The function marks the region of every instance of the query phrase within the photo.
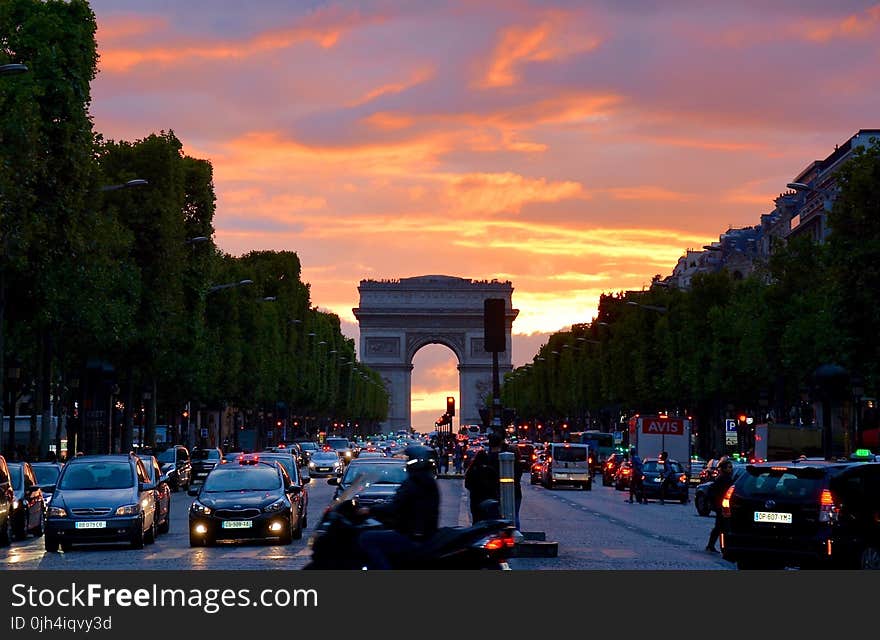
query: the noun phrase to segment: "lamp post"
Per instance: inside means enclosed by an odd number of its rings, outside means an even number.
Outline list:
[[[217,291],[251,285],[253,284],[253,281],[249,279],[245,279],[237,282],[227,283],[218,285],[214,285],[208,288],[207,293],[209,294],[217,292]]]
[[[133,179],[126,182],[119,184],[105,185],[100,188],[100,192],[106,192],[135,187],[149,185],[149,181],[142,179]]]

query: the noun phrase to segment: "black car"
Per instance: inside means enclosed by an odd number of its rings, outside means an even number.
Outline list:
[[[626,459],[623,453],[612,453],[604,462],[601,469],[603,486],[611,486],[615,484],[615,476],[621,464]]]
[[[629,489],[632,477],[632,466],[631,462],[627,460],[620,463],[615,473],[613,480],[613,484],[616,490],[620,490],[621,491]]]
[[[143,463],[134,455],[92,455],[74,458],[66,463],[58,479],[46,520],[45,545],[47,551],[68,550],[76,543],[127,542],[133,548],[138,549],[155,541],[157,529],[155,486],[150,480]]]
[[[30,532],[39,537],[43,535],[44,530],[46,506],[42,491],[37,482],[30,464],[25,462],[8,463],[8,470],[13,492],[12,512],[10,517],[14,539],[24,539]]]
[[[156,486],[155,495],[157,510],[156,518],[157,522],[157,533],[162,534],[168,532],[170,528],[171,506],[171,497],[172,491],[168,480],[168,476],[162,472],[156,457],[151,455],[139,455],[138,457],[144,465],[146,471],[150,482]]]
[[[663,474],[669,473],[656,458],[648,458],[643,461],[642,470],[642,491],[644,499],[661,499],[661,488],[663,484]],[[664,463],[671,466],[671,472],[675,475],[666,483],[665,492],[662,498],[669,501],[676,500],[685,505],[689,499],[689,485],[687,475],[681,464],[675,460],[669,459]]]
[[[709,494],[710,489],[714,483],[714,479],[709,481],[702,483],[695,488],[694,493],[694,502],[696,510],[699,515],[704,517],[711,516],[713,511]],[[733,473],[733,477],[734,483],[745,470],[745,465],[739,464],[734,464]]]
[[[157,459],[163,474],[167,475],[169,484],[172,490],[176,492],[182,489],[187,490],[191,482],[191,463],[189,451],[183,445],[175,445],[157,455]]]
[[[0,546],[6,546],[10,544],[12,539],[12,506],[14,499],[11,481],[7,464],[4,457],[0,455]]]
[[[303,460],[302,464],[306,465],[310,461],[311,455],[315,452],[320,450],[320,448],[315,442],[307,441],[301,441],[297,443],[302,453]]]
[[[36,462],[30,464],[47,505],[49,504],[63,466],[62,464],[55,462]]]
[[[191,474],[190,487],[194,487],[201,486],[210,472],[218,465],[222,464],[224,460],[224,456],[221,450],[217,448],[195,448],[191,454]]]
[[[721,543],[723,558],[736,562],[739,569],[770,569],[788,567],[880,568],[880,464],[857,462],[827,462],[823,460],[804,460],[788,462],[772,462],[747,465],[739,479],[728,491],[722,503],[725,527]]]
[[[237,462],[215,466],[200,487],[191,487],[188,493],[196,497],[189,510],[189,538],[191,546],[209,546],[221,540],[273,540],[281,544],[290,544],[293,539],[301,535],[302,531],[292,499],[301,492],[301,487],[293,484],[283,465],[259,461],[257,455],[242,455]]]
[[[342,478],[329,478],[328,484],[337,485],[333,498],[334,501],[360,477],[364,475],[370,484],[357,494],[356,498],[360,506],[366,506],[390,500],[406,477],[406,459],[400,458],[369,458],[361,460],[356,460],[349,464]]]
[[[307,486],[311,480],[311,477],[302,475],[295,456],[282,450],[282,452],[263,452],[257,455],[260,461],[273,462],[280,464],[284,467],[290,478],[291,484],[295,485],[300,487],[300,493],[291,494],[291,502],[294,503],[296,508],[298,525],[300,529],[307,528],[307,516],[309,495]],[[294,538],[299,539],[295,533]]]

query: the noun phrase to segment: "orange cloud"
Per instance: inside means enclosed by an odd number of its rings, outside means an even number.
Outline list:
[[[826,43],[834,39],[843,38],[861,38],[871,35],[880,24],[880,3],[866,9],[862,14],[853,14],[829,24],[816,21],[808,21],[801,24],[796,32],[802,34],[808,40],[820,43]]]
[[[487,71],[480,85],[486,88],[508,87],[517,84],[519,80],[516,68],[519,64],[526,62],[539,62],[564,59],[569,56],[593,50],[599,46],[600,40],[566,28],[569,24],[567,15],[555,14],[533,27],[513,26],[503,30],[492,54]]]
[[[503,212],[519,212],[524,204],[532,202],[555,202],[566,199],[587,197],[580,183],[572,181],[548,181],[543,178],[533,179],[509,172],[493,174],[483,173],[445,176],[450,181],[446,194],[458,210],[464,212],[478,212],[488,214]]]
[[[210,60],[243,59],[259,54],[287,48],[303,42],[313,41],[323,48],[334,47],[342,33],[364,24],[382,20],[379,16],[365,17],[355,13],[343,13],[337,9],[317,13],[293,26],[271,30],[247,39],[230,41],[203,41],[194,43],[182,41],[163,46],[130,48],[110,45],[101,48],[100,70],[110,72],[124,72],[137,65],[147,63],[166,65],[193,58]],[[152,28],[166,25],[163,23],[155,23]]]
[[[350,106],[359,106],[370,102],[382,96],[397,94],[428,81],[433,75],[433,69],[429,67],[425,67],[416,71],[410,79],[402,82],[385,84],[371,90],[358,99],[351,103]]]
[[[655,186],[636,186],[632,187],[613,188],[606,190],[616,200],[664,201],[673,202],[685,202],[690,201],[696,198],[696,194],[679,192]]]

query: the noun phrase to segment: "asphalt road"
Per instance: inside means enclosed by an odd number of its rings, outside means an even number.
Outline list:
[[[734,566],[703,550],[714,520],[697,516],[692,503],[685,505],[676,503],[639,505],[625,503],[626,494],[595,481],[591,492],[567,488],[549,490],[528,484],[528,475],[524,475],[521,523],[523,531],[543,531],[547,540],[558,542],[558,556],[554,558],[515,558],[509,563],[514,570],[657,569],[692,569],[707,570],[730,569]],[[159,537],[156,543],[141,550],[132,550],[123,545],[78,546],[69,552],[45,553],[43,539],[31,537],[0,550],[0,569],[74,570],[213,569],[300,569],[309,559],[308,538],[335,490],[323,479],[315,478],[309,486],[308,528],[302,539],[285,546],[265,543],[227,544],[209,548],[189,548],[186,514],[192,498],[181,492],[173,495],[171,531]],[[441,479],[441,526],[468,525],[469,521],[467,494],[460,479]]]

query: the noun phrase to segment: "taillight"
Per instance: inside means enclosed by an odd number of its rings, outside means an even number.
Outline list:
[[[730,502],[734,492],[734,487],[733,485],[728,488],[723,497],[721,502],[722,510],[722,515],[725,517],[731,517]]]
[[[837,521],[837,517],[839,512],[839,508],[836,504],[833,496],[829,489],[823,489],[820,498],[820,503],[819,522],[832,523]]]
[[[482,539],[473,546],[491,551],[496,551],[501,549],[514,547],[516,543],[512,533],[505,533],[500,535],[487,537]]]
[[[681,474],[679,477],[679,481],[682,483],[686,483],[687,482],[687,478],[686,474]]]

